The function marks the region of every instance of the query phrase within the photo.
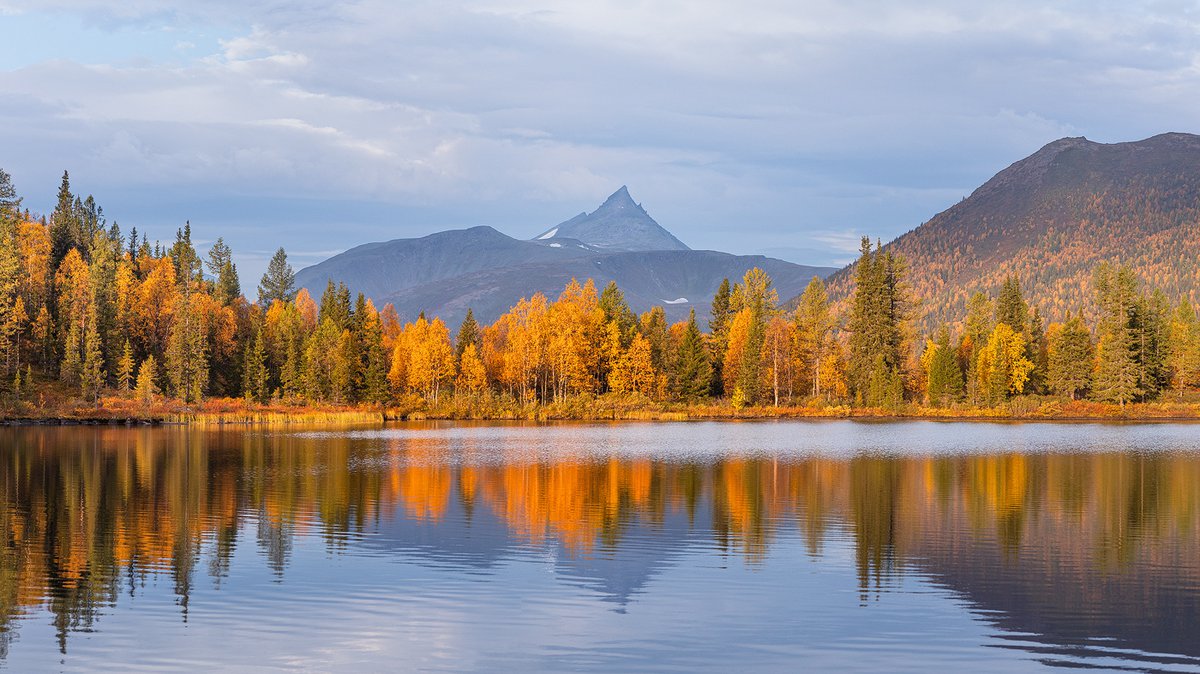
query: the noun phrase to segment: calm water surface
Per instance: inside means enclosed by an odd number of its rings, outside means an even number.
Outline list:
[[[43,428],[0,429],[0,668],[10,671],[399,670],[1021,671],[1048,667],[1200,672],[1200,425],[871,423],[837,422],[526,425],[422,424],[344,431]]]

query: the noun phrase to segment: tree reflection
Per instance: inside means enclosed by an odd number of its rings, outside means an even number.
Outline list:
[[[669,514],[683,515],[687,525],[753,566],[763,561],[780,537],[799,535],[811,554],[821,555],[835,526],[852,534],[859,587],[864,600],[914,559],[960,559],[962,550],[992,549],[1007,564],[1033,574],[1038,567],[1026,558],[1050,550],[1064,568],[1121,574],[1138,567],[1172,567],[1195,578],[1200,549],[1200,458],[1186,455],[1080,454],[1011,454],[929,458],[862,455],[854,458],[736,458],[704,463],[572,454],[567,449],[553,458],[533,457],[516,445],[477,461],[477,446],[449,448],[434,436],[381,444],[347,436],[163,429],[27,429],[12,432],[0,471],[0,520],[6,536],[0,549],[0,657],[6,650],[20,616],[36,611],[49,612],[64,652],[70,632],[91,629],[101,609],[116,603],[123,586],[135,596],[150,576],[169,576],[183,621],[199,574],[217,585],[229,574],[239,540],[250,541],[277,577],[284,578],[298,536],[319,536],[334,553],[382,520],[398,518],[436,528],[453,510],[472,523],[484,509],[516,536],[532,545],[555,543],[569,555],[618,554],[630,534],[662,530]]]

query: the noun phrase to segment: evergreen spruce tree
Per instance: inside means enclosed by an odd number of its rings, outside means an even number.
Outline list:
[[[675,395],[680,399],[692,401],[705,397],[710,393],[713,374],[708,350],[704,342],[704,337],[699,328],[694,309],[690,313],[688,322],[675,361],[675,367],[672,379]]]
[[[1046,383],[1049,369],[1048,341],[1046,333],[1044,321],[1039,309],[1035,308],[1029,320],[1028,335],[1028,357],[1034,364],[1027,387],[1027,392],[1040,394],[1045,392],[1047,387]]]
[[[78,216],[75,206],[76,198],[72,195],[68,171],[64,171],[58,193],[56,206],[50,217],[51,259],[50,263],[52,269],[56,268],[71,248],[79,246],[81,242],[77,240],[77,233],[80,228],[78,222]]]
[[[241,293],[240,283],[236,266],[232,260],[232,252],[229,246],[219,237],[210,250],[205,266],[214,279],[213,297],[224,306],[229,306]]]
[[[471,308],[468,308],[466,316],[462,322],[457,333],[455,347],[455,355],[457,359],[461,359],[463,352],[468,344],[474,344],[478,353],[482,353],[482,333]]]
[[[1003,283],[995,307],[995,322],[1007,324],[1015,332],[1025,334],[1029,324],[1029,313],[1028,306],[1023,297],[1018,280],[1010,274]]]
[[[264,336],[262,328],[257,328],[252,341],[246,345],[242,368],[243,378],[242,382],[243,396],[247,401],[266,403],[269,397],[268,382],[267,354]]]
[[[1081,393],[1085,392],[1091,387],[1094,361],[1094,350],[1091,334],[1080,314],[1071,317],[1049,338],[1048,359],[1048,375],[1047,384],[1056,394],[1066,396],[1073,400],[1077,399]]]
[[[1143,392],[1139,385],[1142,375],[1142,369],[1136,356],[1139,344],[1135,341],[1134,328],[1138,303],[1136,281],[1131,271],[1124,267],[1115,267],[1106,262],[1098,266],[1094,276],[1099,317],[1098,326],[1097,368],[1093,386],[1093,395],[1101,401],[1118,403],[1122,406],[1138,398]]]
[[[295,297],[295,274],[288,261],[286,251],[281,247],[275,253],[269,263],[268,268],[260,281],[258,289],[258,304],[266,310],[276,299],[285,302],[291,302]]]
[[[94,404],[99,402],[99,395],[105,382],[104,360],[99,325],[95,302],[90,307],[83,348],[83,357],[80,374],[81,396]]]
[[[176,316],[169,336],[166,356],[167,364],[167,376],[172,388],[173,395],[186,402],[199,402],[207,390],[209,375],[209,358],[206,328],[196,308],[186,303]]]
[[[177,229],[176,240],[168,252],[175,267],[177,282],[186,293],[203,278],[202,273],[203,266],[201,260],[192,243],[190,221],[188,221],[183,228]]]
[[[902,371],[905,343],[904,322],[908,319],[909,300],[904,281],[904,266],[902,261],[876,245],[874,252],[868,237],[863,237],[856,269],[856,282],[849,326],[849,382],[857,402],[869,406],[893,406],[902,403],[903,391]]]
[[[941,406],[960,401],[964,392],[964,379],[957,354],[951,345],[948,327],[943,326],[939,330],[935,341],[934,352],[930,360],[927,387],[930,404]]]
[[[350,301],[350,294],[347,286],[343,282],[336,285],[329,279],[321,300],[318,316],[318,322],[322,322],[328,318],[332,321],[334,326],[340,330],[350,329],[352,320],[352,313]]]
[[[619,288],[615,281],[611,281],[604,289],[599,298],[599,307],[603,311],[605,322],[615,322],[619,330],[621,343],[623,348],[628,348],[637,329],[638,322],[637,317],[627,304],[623,293]]]
[[[713,391],[716,395],[723,395],[723,371],[725,354],[728,347],[729,330],[732,323],[734,311],[731,302],[731,287],[728,278],[724,278],[721,283],[712,301],[709,324],[712,367],[714,380]]]

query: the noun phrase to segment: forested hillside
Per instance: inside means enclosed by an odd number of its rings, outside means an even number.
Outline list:
[[[1102,144],[1075,137],[1058,140],[1002,171],[962,201],[884,247],[906,261],[920,327],[928,331],[965,316],[968,299],[977,292],[996,293],[1010,275],[1019,281],[1031,305],[1039,308],[1048,320],[1061,320],[1093,294],[1092,269],[1103,260],[1128,266],[1141,281],[1174,297],[1184,295],[1195,302],[1200,284],[1200,136],[1172,132],[1134,143]],[[845,269],[830,278],[832,296],[845,299],[852,286],[853,270]]]
[[[379,308],[365,295],[329,281],[318,297],[299,287],[283,247],[273,257],[253,301],[243,296],[232,252],[219,237],[202,258],[186,224],[168,247],[108,223],[94,200],[75,197],[65,173],[56,207],[46,219],[23,210],[7,174],[0,175],[0,418],[121,414],[128,418],[192,414],[212,400],[232,410],[276,410],[293,419],[301,407],[396,416],[609,418],[646,411],[726,416],[748,409],[771,415],[787,409],[802,415],[890,414],[995,415],[1034,410],[1043,415],[1124,414],[1130,404],[1161,404],[1153,414],[1197,416],[1200,408],[1187,402],[1200,382],[1200,321],[1187,292],[1172,296],[1137,279],[1134,269],[1102,261],[1088,272],[1092,293],[1064,309],[1065,321],[1050,322],[1028,301],[1016,276],[1005,278],[996,294],[974,293],[964,311],[927,336],[920,334],[909,268],[894,252],[863,243],[851,295],[839,306],[831,302],[822,278],[813,277],[794,308],[780,305],[775,281],[766,270],[754,266],[722,281],[704,309],[673,323],[660,305],[637,314],[615,281],[599,289],[591,278],[572,278],[551,296],[538,292],[520,298],[491,321],[477,321],[470,310],[455,327],[434,314],[402,317],[390,303]],[[1101,405],[1099,412],[1075,405],[1085,399]]]

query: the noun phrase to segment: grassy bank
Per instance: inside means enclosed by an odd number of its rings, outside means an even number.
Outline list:
[[[998,407],[959,405],[943,409],[913,404],[894,409],[864,408],[817,400],[798,405],[735,407],[721,400],[690,404],[657,402],[638,396],[582,396],[545,404],[521,404],[510,398],[495,396],[445,398],[435,403],[413,396],[388,406],[364,406],[257,404],[238,399],[213,398],[196,405],[185,405],[176,401],[158,400],[148,406],[127,398],[106,396],[95,406],[68,399],[38,401],[0,408],[0,423],[181,424],[204,426],[237,425],[287,426],[292,425],[356,425],[419,420],[512,420],[535,421],[574,420],[586,421],[637,420],[673,421],[735,419],[792,419],[815,418],[1009,420],[1097,420],[1148,421],[1200,419],[1200,400],[1194,399],[1133,404],[1124,406],[1039,396],[1020,397]]]

